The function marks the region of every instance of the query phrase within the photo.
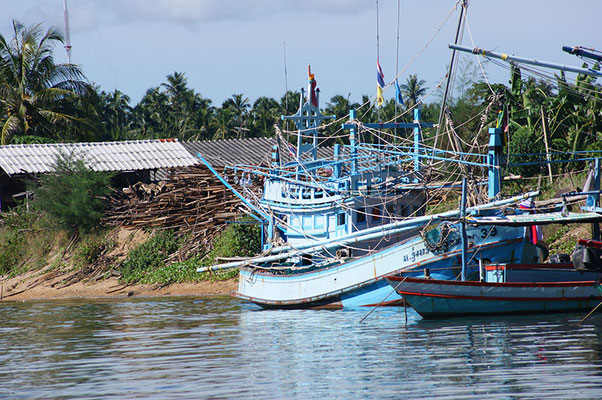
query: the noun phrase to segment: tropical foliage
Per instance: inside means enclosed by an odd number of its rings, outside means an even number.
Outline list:
[[[43,175],[39,184],[34,187],[36,205],[40,210],[45,211],[56,219],[58,225],[70,231],[75,234],[89,231],[96,227],[102,216],[105,205],[105,199],[110,190],[111,174],[92,171],[77,154],[60,154],[56,161],[53,172]]]
[[[295,129],[289,121],[280,121],[280,115],[294,115],[299,105],[300,93],[289,91],[280,100],[263,96],[253,101],[241,93],[234,94],[218,106],[189,86],[184,72],[176,72],[166,76],[165,82],[150,88],[137,104],[132,104],[130,97],[117,89],[108,92],[95,85],[88,84],[81,70],[73,65],[55,64],[52,55],[54,45],[63,41],[61,34],[52,28],[44,32],[39,24],[28,28],[15,21],[11,38],[0,35],[0,118],[2,143],[70,141],[97,141],[160,138],[178,138],[182,140],[202,140],[275,136],[276,125],[285,130]],[[453,128],[453,135],[441,135],[438,145],[456,147],[478,142],[486,143],[487,128],[496,125],[499,110],[506,110],[509,127],[508,140],[511,152],[543,151],[546,140],[550,151],[573,151],[601,149],[602,115],[602,87],[590,76],[578,76],[576,81],[570,81],[561,73],[553,81],[522,77],[521,70],[512,67],[509,85],[486,82],[479,77],[481,71],[473,63],[460,63],[456,95],[450,99],[444,124]],[[410,75],[400,83],[403,105],[390,98],[379,108],[374,106],[373,97],[364,94],[359,103],[352,101],[349,95],[336,95],[326,102],[322,113],[344,119],[350,109],[357,109],[359,118],[365,122],[412,121],[414,107],[422,108],[422,120],[437,120],[440,112],[439,101],[426,99],[431,90],[417,75]],[[333,137],[327,142],[341,141],[340,123],[329,125],[324,134]],[[395,132],[385,139],[395,141],[401,133]],[[518,172],[525,174],[535,173],[536,169],[528,168]],[[435,140],[432,132],[426,131],[426,140]],[[365,136],[367,142],[384,139]],[[597,64],[589,68],[600,69]]]
[[[58,42],[62,42],[63,38],[58,30],[52,28],[44,32],[40,24],[28,27],[16,21],[13,24],[13,39],[8,39],[0,34],[0,113],[1,135],[0,140],[2,144],[35,140],[62,139],[57,135],[67,123],[77,121],[77,103],[73,96],[83,95],[89,87],[83,80],[83,74],[79,68],[73,65],[55,64],[53,58],[53,46]]]

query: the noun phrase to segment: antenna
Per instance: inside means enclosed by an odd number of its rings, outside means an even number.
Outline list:
[[[284,40],[283,42],[284,64],[284,68],[285,88],[285,113],[288,108],[287,99],[288,101],[287,95],[288,91],[287,72],[286,50],[286,44]]]
[[[67,53],[68,59],[68,63],[72,65],[71,52],[72,48],[71,43],[70,33],[69,22],[69,16],[67,6],[67,0],[63,0],[64,10],[65,35],[65,41],[66,39],[65,46],[64,46]]]

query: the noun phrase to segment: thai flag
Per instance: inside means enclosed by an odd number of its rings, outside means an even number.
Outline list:
[[[377,92],[376,101],[379,107],[380,106],[382,105],[384,101],[383,94],[383,90],[385,86],[384,79],[384,74],[383,74],[378,58],[377,61]]]
[[[382,71],[381,67],[378,60],[377,61],[377,82],[381,89],[384,89],[385,85],[384,79],[384,75]]]
[[[291,156],[296,156],[296,150],[295,146],[293,146],[290,142],[286,141],[285,142],[287,146],[288,151]]]

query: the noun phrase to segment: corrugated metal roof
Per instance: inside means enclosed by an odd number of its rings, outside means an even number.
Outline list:
[[[138,141],[104,142],[55,144],[6,145],[0,147],[0,167],[9,175],[28,173],[42,173],[51,171],[59,153],[72,153],[81,158],[92,169],[98,171],[127,171],[188,166],[198,164],[198,159],[186,150],[182,144],[175,140],[142,140]]]
[[[187,142],[182,142],[183,146],[193,154],[199,153],[211,164],[215,166],[232,166],[237,164],[254,165],[259,165],[270,161],[272,145],[276,144],[276,140],[272,138],[258,137],[260,138],[230,139]]]
[[[278,142],[275,138],[260,137],[256,138],[234,139],[229,139],[205,141],[182,142],[183,146],[194,155],[200,153],[211,165],[216,166],[253,165],[266,165],[270,163],[272,147]],[[333,153],[333,147],[320,147],[318,150],[318,157],[323,158],[332,157]],[[289,162],[293,159],[286,150],[281,149],[281,158],[284,163]]]

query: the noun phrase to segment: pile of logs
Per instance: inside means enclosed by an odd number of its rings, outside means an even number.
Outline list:
[[[232,193],[204,166],[194,166],[169,172],[170,178],[157,184],[136,183],[111,197],[109,210],[103,221],[105,225],[135,228],[150,228],[158,230],[169,229],[180,235],[185,235],[188,239],[177,255],[177,259],[186,259],[192,254],[203,253],[208,249],[213,239],[225,226],[226,221],[236,219],[241,201]]]

